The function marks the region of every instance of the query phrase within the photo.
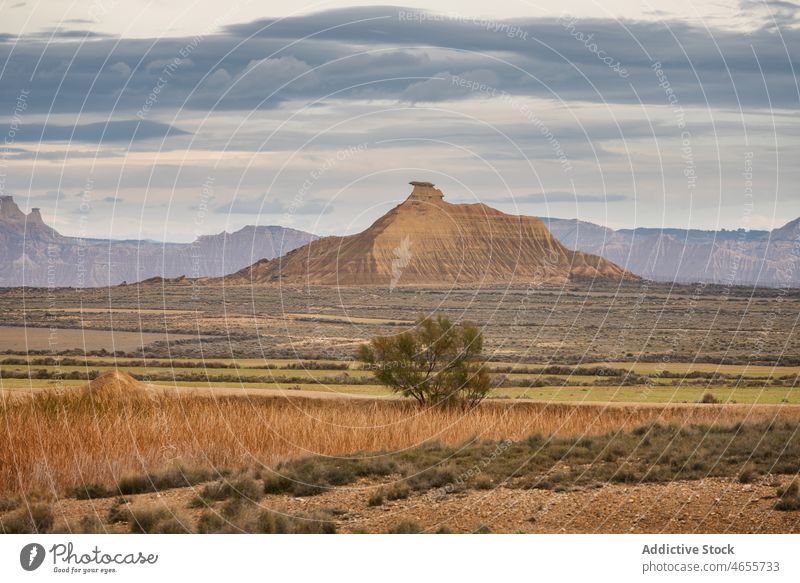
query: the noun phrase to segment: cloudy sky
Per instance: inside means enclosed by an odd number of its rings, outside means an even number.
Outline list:
[[[13,194],[23,208],[41,207],[43,216],[65,234],[181,241],[250,224],[282,224],[323,234],[358,232],[409,194],[408,180],[434,181],[453,202],[481,201],[513,213],[584,219],[614,227],[769,228],[800,216],[800,81],[800,3],[794,0],[684,1],[437,2],[437,13],[425,11],[423,1],[392,7],[356,2],[251,1],[55,0],[0,2],[0,195]]]

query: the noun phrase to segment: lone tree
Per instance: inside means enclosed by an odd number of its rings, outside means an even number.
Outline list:
[[[490,378],[484,367],[482,356],[483,336],[477,326],[467,323],[455,324],[442,315],[435,317],[420,317],[413,329],[394,336],[377,336],[368,343],[361,346],[356,357],[372,367],[377,380],[403,396],[415,399],[420,405],[455,406],[473,407],[485,398],[491,387]]]

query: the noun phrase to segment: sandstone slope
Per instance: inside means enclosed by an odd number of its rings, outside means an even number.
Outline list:
[[[231,283],[282,283],[316,285],[357,285],[373,286],[516,284],[538,282],[562,282],[574,279],[618,280],[636,277],[606,259],[568,249],[552,236],[541,220],[531,217],[509,215],[483,204],[452,204],[445,201],[442,192],[429,183],[412,181],[413,191],[407,200],[384,215],[365,231],[351,236],[322,238],[273,261],[261,261],[225,279]]]

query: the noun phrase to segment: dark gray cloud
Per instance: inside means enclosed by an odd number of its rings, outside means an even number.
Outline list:
[[[59,30],[47,31],[35,35],[40,38],[43,37],[61,39],[74,39],[87,40],[105,38],[115,38],[114,35],[105,34],[87,30],[69,30],[57,29]]]
[[[90,42],[62,37],[82,32],[68,31],[46,43],[31,38],[0,46],[0,62],[5,65],[0,82],[0,101],[9,111],[21,89],[31,90],[29,105],[32,111],[72,112],[89,111],[118,115],[139,111],[150,100],[149,114],[172,117],[176,108],[238,110],[275,107],[288,99],[316,100],[330,94],[340,99],[396,99],[414,102],[474,98],[474,92],[459,91],[437,76],[472,76],[498,90],[518,95],[597,102],[666,104],[668,98],[650,66],[658,60],[680,104],[719,107],[777,107],[797,109],[800,97],[794,73],[800,40],[800,30],[764,28],[745,36],[732,30],[708,29],[683,22],[636,22],[590,19],[571,22],[555,19],[519,19],[503,23],[486,23],[448,19],[414,20],[401,15],[410,9],[379,7],[335,10],[280,20],[267,19],[229,27],[217,34],[192,38],[126,39],[95,39]],[[628,77],[621,77],[597,56],[599,50],[625,67]]]
[[[189,135],[189,133],[170,125],[156,122],[137,120],[125,120],[74,125],[44,124],[23,124],[14,132],[13,141],[18,142],[63,141],[98,143],[105,142],[111,143],[115,142],[128,143],[134,141]]]

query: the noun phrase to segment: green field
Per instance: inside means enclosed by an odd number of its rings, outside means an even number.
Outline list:
[[[545,365],[515,365],[511,363],[489,363],[492,370],[514,370],[526,372],[493,372],[495,379],[503,383],[490,393],[493,398],[527,399],[542,401],[557,401],[633,403],[696,403],[709,393],[719,403],[764,404],[800,404],[800,390],[778,379],[798,374],[800,367],[743,366],[676,363],[669,365],[668,372],[679,374],[694,372],[728,374],[730,379],[691,379],[650,376],[666,369],[655,363],[627,363],[609,362],[566,368],[575,374],[545,374]],[[334,360],[304,361],[289,359],[239,359],[235,361],[239,368],[230,368],[231,359],[177,359],[171,368],[165,359],[151,359],[152,366],[144,366],[141,359],[90,356],[84,364],[44,365],[44,357],[25,357],[21,355],[3,355],[0,360],[25,359],[29,364],[0,364],[0,388],[13,391],[18,390],[84,386],[87,380],[38,378],[56,374],[97,374],[118,367],[146,382],[159,386],[194,387],[205,391],[219,389],[227,394],[238,388],[268,391],[273,389],[311,391],[369,396],[384,396],[392,394],[388,389],[372,382],[372,371],[360,369],[360,364]],[[579,373],[583,370],[601,366],[642,375],[647,384],[622,383],[623,378]],[[310,364],[313,368],[288,368]],[[349,369],[334,368],[349,363]],[[25,375],[32,378],[12,378]]]

